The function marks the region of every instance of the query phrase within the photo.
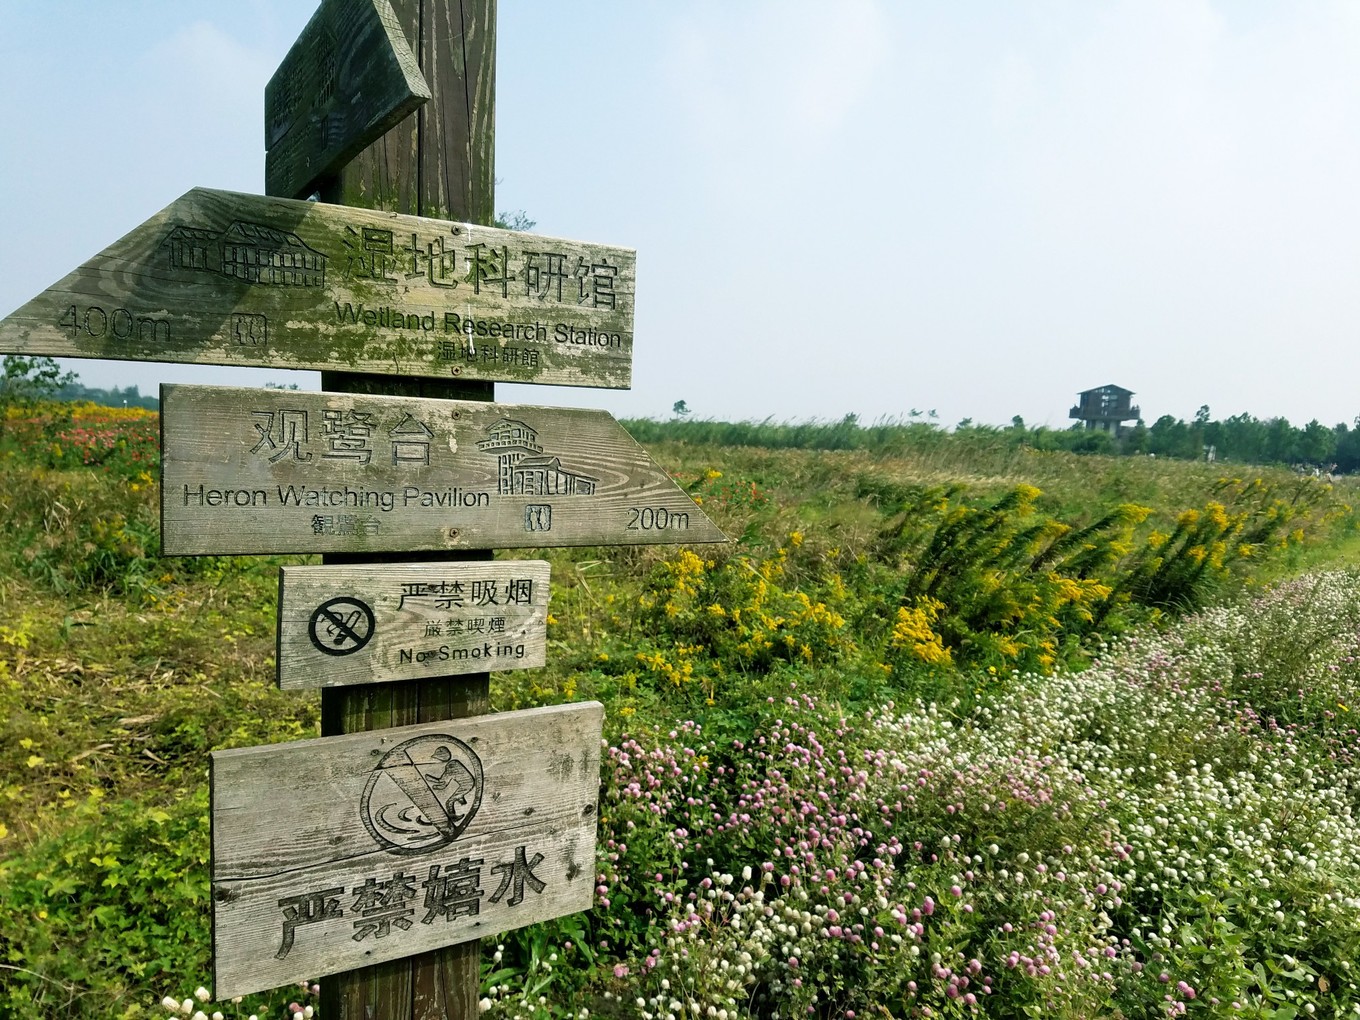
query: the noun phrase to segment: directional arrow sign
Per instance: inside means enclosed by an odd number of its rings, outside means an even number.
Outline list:
[[[544,666],[546,659],[546,620],[549,591],[549,564],[535,560],[480,562],[282,567],[280,575],[277,664],[279,686],[284,689],[313,688]]]
[[[630,386],[635,275],[635,252],[483,227],[323,204],[194,189],[0,322],[0,351],[25,354],[327,370],[624,388]]]
[[[606,411],[332,393],[162,385],[161,390],[162,460],[162,542],[166,555],[409,551],[450,549],[721,542],[726,537]]]
[[[383,962],[588,909],[593,901],[602,706],[589,702],[212,753],[211,760],[213,962],[215,998],[243,995],[313,976]]]
[[[304,198],[318,178],[330,174],[432,96],[388,0],[324,0],[265,88],[266,154],[266,190],[271,194]]]

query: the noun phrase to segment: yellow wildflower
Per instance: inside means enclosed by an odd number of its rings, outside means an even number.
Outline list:
[[[922,661],[932,664],[946,665],[952,662],[951,652],[944,646],[942,637],[933,630],[933,625],[944,606],[937,601],[929,598],[919,600],[915,607],[899,607],[890,639],[890,646],[895,649],[907,651]]]

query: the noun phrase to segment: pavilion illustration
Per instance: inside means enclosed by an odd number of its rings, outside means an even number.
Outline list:
[[[498,493],[505,495],[589,495],[595,492],[597,480],[562,468],[559,457],[544,455],[535,430],[522,421],[503,417],[487,429],[488,438],[478,441],[478,449],[498,457]]]

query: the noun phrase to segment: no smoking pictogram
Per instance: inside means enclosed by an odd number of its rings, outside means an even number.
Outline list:
[[[322,603],[311,615],[309,633],[312,644],[325,655],[342,656],[356,653],[368,644],[375,630],[375,618],[371,607],[355,597],[337,597]]]

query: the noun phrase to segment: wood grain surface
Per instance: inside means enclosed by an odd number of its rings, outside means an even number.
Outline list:
[[[621,388],[630,387],[636,262],[633,250],[385,212],[195,188],[0,321],[0,351],[25,354],[344,371],[357,373]]]
[[[351,206],[390,209],[430,217],[491,224],[495,216],[495,87],[497,56],[497,6],[495,0],[392,0],[400,24],[418,58],[423,76],[431,88],[432,98],[362,152],[321,187],[321,200]]]
[[[304,689],[415,679],[425,677],[540,667],[546,664],[546,620],[549,597],[549,563],[535,560],[500,560],[487,563],[466,562],[376,565],[281,567],[276,657],[279,688]]]
[[[331,393],[166,385],[161,387],[163,552],[168,555],[398,551],[722,542],[726,537],[606,411]]]
[[[211,757],[214,996],[225,998],[435,949],[590,908],[593,898],[597,804],[603,707],[597,703],[582,703],[213,753]]]
[[[275,196],[306,198],[319,178],[331,175],[430,97],[430,90],[389,0],[324,0],[265,88],[266,155],[266,192]]]
[[[432,99],[386,133],[320,187],[321,200],[346,205],[480,224],[494,223],[494,133],[497,0],[392,0],[394,11],[432,89]],[[336,1020],[473,1020],[479,1015],[480,953],[477,940],[348,971],[321,982],[321,1010]],[[489,711],[489,673],[482,673],[321,689],[322,733],[326,735],[473,715]],[[462,400],[494,401],[494,381],[466,376],[425,377],[361,374],[351,370],[322,371],[323,390]],[[423,554],[427,560],[491,559],[490,550],[450,550]],[[324,564],[352,562],[357,556],[343,552],[323,554]],[[364,556],[393,562],[407,554],[397,552]]]

